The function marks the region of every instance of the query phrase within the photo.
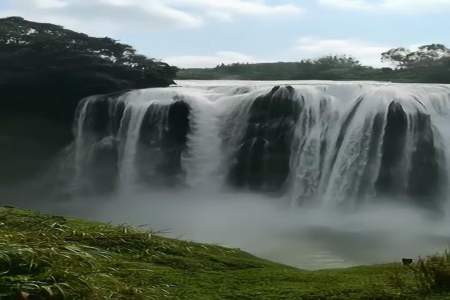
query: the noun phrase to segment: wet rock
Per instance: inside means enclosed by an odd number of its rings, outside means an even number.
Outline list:
[[[86,132],[92,138],[98,141],[110,135],[117,135],[120,128],[121,121],[124,113],[125,105],[126,104],[119,100],[120,96],[122,96],[123,92],[115,93],[98,96],[93,100],[88,101],[86,109],[86,119],[83,125]]]
[[[404,177],[401,175],[406,167],[405,156],[406,138],[408,126],[407,116],[400,103],[396,102],[392,102],[388,107],[388,111],[382,150],[382,158],[379,176],[376,182],[376,189],[378,194],[383,195],[400,195],[404,190]]]
[[[414,128],[415,144],[411,159],[411,168],[408,179],[407,194],[413,197],[425,198],[429,201],[433,201],[434,198],[438,197],[442,189],[442,183],[447,182],[443,179],[446,177],[443,158],[443,156],[436,147],[434,139],[430,116],[419,112],[414,117]]]
[[[189,117],[191,108],[185,101],[175,101],[173,104],[167,105],[154,104],[149,107],[144,117],[144,121],[140,130],[137,165],[142,181],[148,184],[169,185],[179,183],[184,175],[181,164],[182,155],[186,148],[187,140],[190,129],[190,122]]]
[[[429,115],[419,110],[412,113],[408,116],[400,104],[396,102],[392,102],[389,107],[388,112],[383,143],[382,156],[380,171],[376,184],[377,195],[385,196],[399,196],[405,199],[411,199],[418,204],[426,207],[435,206],[439,203],[439,198],[446,176],[444,168],[445,165],[443,155],[437,148],[430,117]]]
[[[283,87],[276,86],[269,93],[254,100],[249,111],[249,117],[246,126],[246,131],[240,143],[240,147],[234,155],[233,160],[228,176],[228,180],[231,185],[238,187],[270,192],[276,192],[281,190],[289,174],[289,166],[291,150],[291,145],[296,123],[302,108],[301,101],[296,99],[294,90],[291,86]]]
[[[118,173],[118,151],[117,142],[114,137],[110,136],[101,140],[101,141],[94,145],[89,161],[87,172],[89,176],[89,189],[97,193],[107,193],[112,191],[115,189]]]

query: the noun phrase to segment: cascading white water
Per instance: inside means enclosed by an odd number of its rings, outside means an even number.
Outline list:
[[[112,140],[118,154],[116,161],[118,172],[118,186],[124,188],[138,182],[139,170],[152,165],[152,178],[170,176],[177,179],[177,183],[192,188],[220,188],[226,186],[243,189],[279,191],[294,203],[310,202],[333,206],[341,205],[352,206],[377,196],[384,190],[394,191],[401,196],[408,196],[417,190],[413,185],[421,180],[415,172],[423,166],[428,167],[431,174],[438,174],[436,164],[447,172],[450,155],[450,87],[446,85],[402,84],[359,82],[352,83],[314,82],[244,82],[223,81],[215,82],[184,81],[171,88],[131,91],[117,97],[90,97],[81,103],[76,124],[76,164],[81,168],[80,164],[95,145],[107,138]],[[100,114],[101,109],[95,107],[101,103],[109,103],[99,119],[92,111]],[[432,153],[431,162],[421,157],[427,153]],[[172,106],[176,102],[185,104],[182,109]],[[403,151],[394,144],[400,139]],[[118,110],[118,103],[123,103],[122,111]],[[113,128],[116,123],[120,124],[118,131]],[[404,125],[406,129],[400,132],[398,128]],[[446,181],[445,174],[439,177]],[[390,166],[393,160],[396,166]],[[272,88],[280,85],[278,90]]]
[[[119,135],[124,141],[120,152],[119,158],[120,182],[123,188],[126,188],[134,183],[136,179],[135,168],[137,148],[139,137],[140,128],[148,106],[141,103],[137,104],[132,103],[126,106],[124,113],[124,118],[128,118],[129,120],[126,125],[122,121],[119,131]]]
[[[218,188],[217,184],[220,180],[221,174],[220,175],[221,142],[219,134],[219,126],[220,108],[206,96],[202,94],[195,94],[182,98],[189,103],[192,110],[190,116],[191,132],[188,136],[187,149],[183,155],[183,167],[186,172],[186,182],[188,186],[199,188],[207,184],[206,188]]]
[[[54,201],[48,204],[52,213],[67,214],[117,223],[148,224],[154,230],[167,230],[171,236],[241,248],[263,257],[306,268],[327,268],[369,263],[380,263],[442,251],[449,243],[450,181],[450,85],[402,84],[367,82],[270,82],[238,81],[180,81],[177,86],[133,91],[89,97],[80,102],[74,125],[75,141],[55,181],[60,187],[67,177],[72,178],[67,201]],[[35,205],[41,207],[46,204],[36,201]]]
[[[85,125],[89,98],[87,98],[79,104],[76,114],[78,116],[77,121],[74,126],[76,126],[74,130],[76,134],[75,138],[74,149],[75,153],[74,157],[75,163],[74,165],[75,169],[75,177],[76,177],[75,181],[79,181],[81,176],[83,161],[85,157],[85,153],[87,145],[85,145],[86,140],[83,135],[85,132],[83,126]]]

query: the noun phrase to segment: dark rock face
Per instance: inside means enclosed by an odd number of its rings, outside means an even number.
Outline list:
[[[190,122],[189,118],[191,109],[189,105],[183,101],[177,101],[168,106],[156,104],[152,105],[147,109],[142,126],[140,130],[137,165],[141,178],[146,184],[159,185],[171,185],[180,183],[183,172],[181,164],[182,155],[186,148],[187,139],[190,131]]]
[[[409,116],[409,121],[406,113],[400,104],[394,101],[389,105],[383,144],[383,153],[380,171],[376,184],[377,194],[388,196],[408,196],[415,200],[419,205],[426,206],[436,206],[446,174],[440,164],[445,165],[443,162],[443,156],[436,147],[430,116],[418,110]],[[407,166],[406,147],[412,147],[412,151],[410,159],[410,169],[406,170]],[[406,139],[408,133],[412,135],[412,145],[406,145]],[[404,173],[406,177],[400,175]]]
[[[299,117],[302,107],[301,103],[294,96],[295,90],[291,87],[282,87],[276,86],[268,94],[255,99],[250,108],[246,130],[241,142],[238,151],[234,154],[233,161],[228,176],[228,181],[232,186],[270,192],[276,192],[281,190],[289,174],[290,166],[289,166],[291,150],[291,145],[296,123]]]
[[[184,174],[181,165],[182,155],[186,149],[188,136],[191,127],[190,122],[191,107],[184,101],[175,98],[175,101],[169,105],[151,104],[147,109],[143,118],[139,133],[135,165],[140,183],[158,186],[159,185],[165,186],[180,183]],[[83,123],[83,141],[87,145],[83,146],[88,149],[83,163],[84,191],[91,193],[105,193],[114,191],[118,178],[120,154],[124,149],[127,131],[131,118],[131,110],[127,109],[125,103],[119,100],[121,93],[98,96],[86,103],[86,116]]]
[[[107,193],[114,190],[117,181],[118,167],[117,163],[118,161],[118,152],[117,141],[112,137],[110,136],[105,138],[96,144],[95,145],[90,158],[90,163],[88,166],[88,171],[90,182],[89,186],[95,189],[95,193]]]
[[[125,103],[123,102],[117,102],[110,110],[111,116],[112,114],[112,119],[110,125],[110,130],[112,135],[114,136],[118,136],[122,120],[123,120],[125,111]]]
[[[186,149],[188,136],[191,127],[190,122],[191,107],[184,101],[175,98],[173,103],[167,105],[151,104],[147,109],[142,121],[137,142],[136,165],[138,179],[141,183],[166,186],[180,183],[183,176],[183,172],[181,163],[182,155]],[[98,96],[86,103],[86,116],[83,123],[83,139],[89,152],[86,157],[84,172],[89,179],[87,185],[90,192],[102,193],[113,191],[118,178],[120,155],[124,148],[127,131],[131,118],[131,110],[127,109],[125,103],[120,100],[121,92],[107,95]]]
[[[122,118],[124,113],[125,104],[117,99],[124,94],[121,91],[120,93],[115,93],[98,96],[93,101],[85,100],[89,101],[86,105],[86,118],[83,124],[83,130],[89,137],[95,141],[99,141],[108,136],[117,136]],[[80,118],[80,111],[78,111],[76,118]]]
[[[406,167],[405,156],[406,138],[408,126],[407,116],[400,103],[393,102],[389,105],[382,150],[383,153],[380,172],[376,184],[377,192],[382,195],[397,195],[401,194],[404,188],[404,183],[400,182],[404,179],[400,176]]]
[[[414,127],[415,145],[412,155],[412,168],[409,175],[408,181],[407,194],[411,196],[422,198],[431,198],[430,200],[438,196],[442,189],[442,184],[447,181],[445,180],[446,176],[444,167],[445,165],[443,155],[437,150],[433,135],[430,116],[419,112],[413,117],[415,118],[414,123],[416,126]]]
[[[86,108],[87,120],[85,124],[89,129],[91,135],[95,135],[97,140],[111,134],[110,131],[110,127],[111,117],[109,111],[110,105],[110,97],[105,96],[93,101],[88,103]]]
[[[123,94],[121,93],[115,93],[98,96],[86,104],[86,114],[85,119],[82,125],[83,139],[88,152],[84,158],[83,165],[83,183],[81,188],[83,192],[104,194],[114,190],[118,177],[119,145],[119,128],[124,112],[125,104],[117,99]],[[80,110],[76,118],[80,118]]]

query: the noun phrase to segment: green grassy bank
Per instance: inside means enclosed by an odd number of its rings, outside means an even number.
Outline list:
[[[447,294],[441,289],[437,290],[435,286],[424,287],[416,268],[393,264],[330,270],[306,271],[260,259],[240,250],[165,238],[149,232],[125,226],[117,226],[41,214],[3,206],[0,211],[0,299],[290,299],[445,299]]]

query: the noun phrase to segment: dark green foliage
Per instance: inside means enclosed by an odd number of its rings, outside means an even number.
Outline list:
[[[35,114],[29,115],[30,114],[17,115],[2,110],[0,113],[0,154],[2,158],[0,173],[0,187],[3,186],[13,188],[14,183],[26,180],[36,176],[38,171],[48,166],[57,153],[67,142],[70,137],[70,132],[57,121],[46,118]]]
[[[400,267],[391,274],[390,281],[392,285],[402,291],[401,294],[416,295],[417,299],[450,299],[450,255],[447,251],[444,254],[440,254],[418,259],[410,265]]]
[[[435,292],[450,292],[450,255],[447,251],[442,255],[436,255],[428,257],[424,259],[420,259],[411,267],[414,273],[419,290],[425,294],[429,294]]]
[[[68,30],[56,25],[30,22],[18,17],[0,19],[0,90],[2,94],[2,110],[8,110],[22,113],[26,112],[43,114],[47,117],[60,120],[67,126],[71,125],[73,114],[78,101],[83,97],[94,94],[107,93],[125,89],[172,85],[177,68],[136,54],[132,47],[109,38],[96,38]]]

